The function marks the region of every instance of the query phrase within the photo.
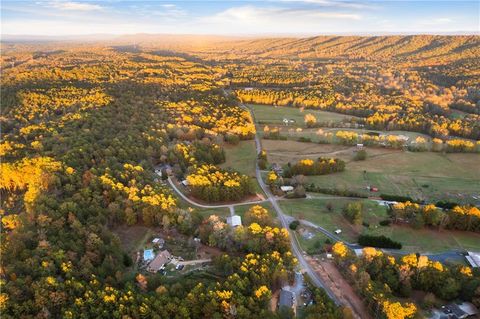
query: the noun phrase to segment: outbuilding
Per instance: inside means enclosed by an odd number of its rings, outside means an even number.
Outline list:
[[[294,187],[292,186],[281,186],[280,188],[282,192],[288,193],[293,191],[294,189]]]
[[[228,223],[231,227],[235,227],[243,225],[242,224],[241,217],[238,215],[234,215],[230,217],[227,217],[227,225]]]

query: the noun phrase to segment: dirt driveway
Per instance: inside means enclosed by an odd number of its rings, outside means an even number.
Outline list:
[[[349,283],[345,280],[337,268],[333,261],[323,260],[317,260],[307,255],[306,259],[315,271],[320,275],[324,282],[343,304],[347,305],[352,311],[355,318],[364,319],[370,319],[371,317],[359,296],[356,293]]]

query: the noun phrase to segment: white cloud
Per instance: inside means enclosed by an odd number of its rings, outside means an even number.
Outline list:
[[[90,11],[101,10],[104,8],[103,7],[97,4],[69,1],[51,1],[46,3],[45,2],[46,6],[60,10],[75,11]]]
[[[426,20],[428,21],[423,21],[420,23],[421,25],[430,26],[444,25],[452,22],[454,21],[450,18],[434,18],[436,19]]]
[[[299,24],[306,23],[319,23],[322,22],[316,19],[320,18],[329,19],[360,20],[362,15],[350,13],[323,11],[316,9],[298,9],[274,7],[263,8],[251,6],[243,6],[230,8],[211,17],[202,18],[205,20],[222,23],[236,23],[265,24],[266,22],[273,23],[276,25],[280,24],[285,26],[289,23]]]
[[[272,0],[270,1],[277,2],[301,2],[310,4],[314,4],[322,6],[348,8],[356,9],[360,9],[375,8],[376,6],[369,4],[351,1],[335,0]]]

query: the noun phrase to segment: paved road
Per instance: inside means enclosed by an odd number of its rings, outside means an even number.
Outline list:
[[[214,208],[229,208],[231,215],[235,214],[234,213],[234,207],[236,206],[247,205],[263,203],[267,201],[268,200],[250,201],[241,202],[239,203],[230,204],[210,205],[212,204],[207,205],[199,203],[194,201],[188,197],[179,189],[178,188],[172,180],[170,176],[168,178],[168,182],[174,191],[184,200],[193,206],[197,206],[196,207],[209,209]]]
[[[302,270],[308,274],[312,282],[315,286],[323,288],[332,300],[339,306],[340,302],[327,286],[325,286],[321,278],[311,267],[304,257],[304,252],[300,249],[300,245],[297,241],[295,234],[290,230],[287,218],[277,201],[277,198],[271,193],[270,189],[263,180],[261,175],[261,171],[258,166],[258,161],[256,161],[256,177],[259,184],[276,212],[281,223],[282,227],[286,228],[289,232],[292,251],[296,257]],[[255,141],[257,154],[260,154],[262,149],[260,140],[257,133],[255,136]],[[241,103],[241,107],[249,111],[256,126],[256,123],[253,112]]]

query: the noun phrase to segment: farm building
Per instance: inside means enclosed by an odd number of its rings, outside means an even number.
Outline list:
[[[234,215],[230,217],[227,217],[227,225],[228,223],[231,227],[235,227],[243,225],[242,224],[241,217],[238,215]]]
[[[170,261],[172,257],[169,251],[167,250],[163,250],[165,251],[160,252],[150,263],[147,268],[148,271],[154,273],[158,272],[161,269]]]
[[[145,251],[144,249],[143,257],[144,261],[148,261],[153,260],[155,256],[153,252],[153,249],[146,249]]]

